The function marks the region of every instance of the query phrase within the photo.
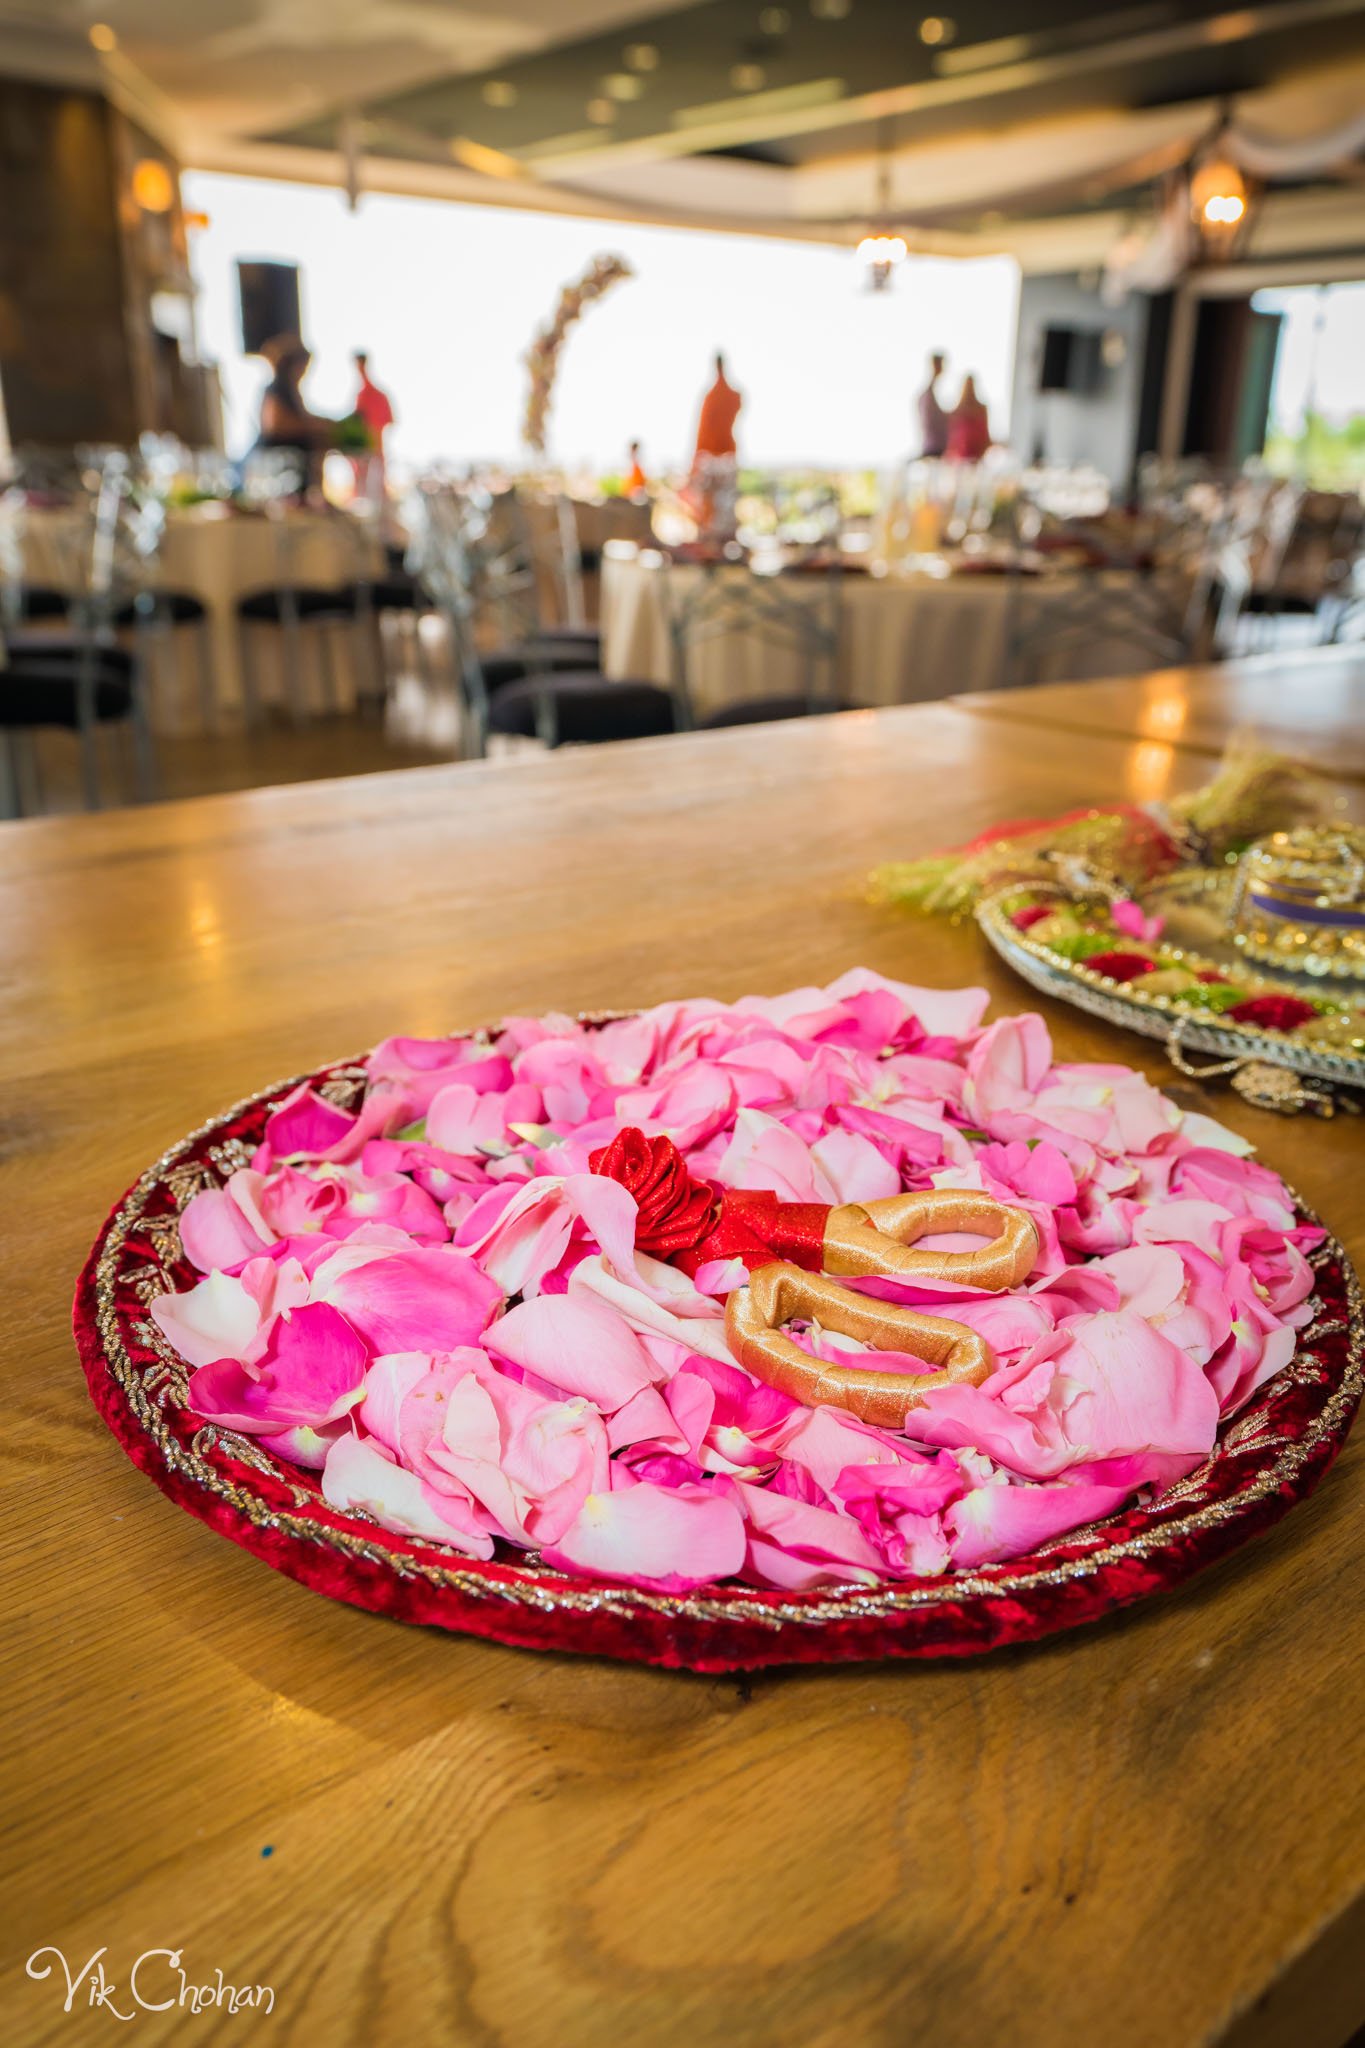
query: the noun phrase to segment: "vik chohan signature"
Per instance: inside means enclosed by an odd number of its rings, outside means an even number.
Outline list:
[[[81,1968],[73,1969],[62,1950],[50,1945],[35,1951],[27,1960],[26,1973],[35,1980],[55,1979],[54,1990],[64,1991],[62,2010],[68,2014],[79,2004],[106,2009],[116,2020],[128,2022],[142,2013],[160,2013],[178,2009],[195,2014],[210,2011],[274,2011],[274,1989],[265,1985],[233,1985],[225,1981],[221,1968],[215,1970],[210,1981],[195,1982],[182,1966],[182,1949],[152,1948],[143,1952],[133,1962],[125,1983],[111,1976],[106,1968],[107,1945],[96,1950]]]

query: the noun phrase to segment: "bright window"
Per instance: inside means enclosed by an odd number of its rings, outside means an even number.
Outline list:
[[[300,263],[305,337],[316,352],[306,391],[317,411],[348,412],[355,387],[349,352],[367,348],[372,376],[391,396],[399,418],[389,446],[400,462],[519,460],[527,343],[552,314],[560,290],[600,251],[621,252],[638,274],[589,310],[565,347],[551,418],[550,457],[570,469],[620,470],[630,438],[640,437],[651,469],[675,468],[690,455],[698,404],[719,346],[746,401],[740,424],[740,459],[756,465],[883,466],[919,445],[914,402],[931,348],[948,353],[947,394],[972,370],[998,435],[1007,428],[1018,282],[1013,260],[911,258],[899,267],[892,291],[870,295],[851,249],[368,194],[353,215],[335,190],[192,171],[184,177],[185,204],[210,216],[194,237],[200,349],[221,366],[231,452],[240,455],[253,437],[265,366],[241,356],[233,263],[248,257]]]
[[[1269,289],[1255,292],[1251,302],[1256,312],[1280,314],[1281,322],[1266,444],[1266,461],[1277,473],[1300,476],[1323,489],[1365,485],[1365,281]]]

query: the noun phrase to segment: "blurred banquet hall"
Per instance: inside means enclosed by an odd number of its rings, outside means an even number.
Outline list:
[[[1312,3],[1225,16],[1197,3],[1097,16],[1067,4],[919,20],[888,0],[821,0],[792,8],[555,6],[492,37],[437,5],[393,36],[378,5],[300,64],[308,8],[130,5],[0,4],[0,144],[5,262],[0,300],[0,604],[4,637],[3,812],[24,815],[1018,688],[1359,641],[1365,440],[1365,208],[1361,200],[1365,42],[1355,10]]]

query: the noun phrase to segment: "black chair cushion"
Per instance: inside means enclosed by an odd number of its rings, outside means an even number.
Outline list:
[[[13,668],[57,668],[75,673],[80,663],[85,643],[77,636],[66,633],[21,630],[4,635],[8,660]],[[114,644],[99,646],[95,651],[100,674],[122,681],[131,679],[135,659],[127,649]],[[0,681],[8,672],[0,669]]]
[[[834,705],[815,705],[805,696],[775,696],[727,706],[697,721],[698,728],[707,730],[734,727],[751,724],[783,721],[841,708]]]
[[[601,638],[600,629],[596,627],[555,626],[530,636],[530,644],[535,645],[547,644],[555,646],[575,646],[581,648],[599,649]]]
[[[358,601],[357,592],[351,587],[331,588],[301,585],[273,587],[249,593],[239,601],[236,608],[238,617],[247,622],[282,625],[288,615],[290,597],[300,620],[353,617]]]
[[[150,615],[176,625],[197,623],[207,618],[207,607],[202,599],[190,592],[166,590],[153,593],[154,601]],[[115,624],[121,627],[133,626],[137,621],[140,612],[136,601],[131,601],[118,609],[114,616]]]
[[[1266,616],[1283,615],[1312,616],[1316,611],[1319,603],[1316,599],[1289,592],[1280,592],[1270,590],[1249,592],[1244,602],[1244,610],[1250,613]]]
[[[601,657],[599,645],[578,645],[547,639],[518,643],[480,655],[479,660],[486,688],[492,693],[537,672],[561,673],[596,670]]]
[[[57,589],[38,586],[24,586],[20,592],[20,613],[22,618],[28,620],[65,618],[71,602],[70,595]]]
[[[650,683],[609,680],[597,672],[585,671],[522,679],[508,684],[490,702],[488,729],[506,736],[538,737],[537,701],[548,695],[553,708],[555,744],[598,743],[662,735],[676,731],[675,703],[667,690]]]
[[[375,611],[419,611],[429,608],[429,601],[417,581],[400,573],[379,580],[370,586],[370,604]]]
[[[68,667],[23,664],[0,671],[0,728],[26,728],[59,726],[76,729],[79,723],[76,674]],[[95,683],[95,717],[102,722],[127,718],[132,710],[132,694],[129,682],[103,670]]]

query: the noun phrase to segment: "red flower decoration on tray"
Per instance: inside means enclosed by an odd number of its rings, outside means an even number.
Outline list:
[[[1315,1018],[1318,1013],[1314,1005],[1302,998],[1288,994],[1269,993],[1250,998],[1230,1007],[1224,1014],[1231,1019],[1261,1030],[1291,1031]]]
[[[1052,911],[1052,906],[1045,904],[1034,904],[1018,909],[1011,914],[1011,923],[1019,930],[1026,931],[1049,916]]]
[[[1083,963],[1088,969],[1106,976],[1115,982],[1128,983],[1155,969],[1155,961],[1149,956],[1127,951],[1114,951],[1089,956]]]

